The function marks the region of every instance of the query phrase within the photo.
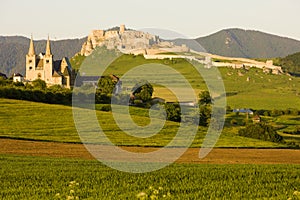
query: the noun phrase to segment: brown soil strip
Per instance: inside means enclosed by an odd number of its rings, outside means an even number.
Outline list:
[[[212,150],[205,158],[201,159],[199,157],[199,148],[190,148],[175,162],[180,163],[217,164],[300,164],[300,150],[280,149],[225,149],[217,148]],[[28,141],[22,140],[4,139],[0,139],[0,154],[11,154],[20,155],[39,156],[50,157],[73,158],[89,159],[90,160],[95,159],[85,148],[83,144],[72,144],[49,142]],[[122,147],[122,149],[133,152],[139,152],[144,153],[158,150],[158,148],[132,147]]]

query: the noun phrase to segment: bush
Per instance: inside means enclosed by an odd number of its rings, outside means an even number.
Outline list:
[[[231,125],[238,125],[238,123],[236,119],[232,119],[230,122]]]
[[[104,111],[107,112],[111,111],[111,105],[109,104],[107,105],[101,105],[99,108],[100,111]]]
[[[269,125],[267,125],[263,123],[259,123],[255,124],[247,125],[246,128],[240,129],[238,133],[239,133],[240,136],[252,138],[259,139],[266,141],[277,142],[281,142],[283,141],[283,137],[279,135],[273,127]]]
[[[166,115],[167,120],[178,122],[181,122],[181,112],[180,105],[178,103],[172,104],[174,103],[168,103],[166,104],[165,105]]]

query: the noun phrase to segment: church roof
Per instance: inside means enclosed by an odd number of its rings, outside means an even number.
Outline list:
[[[52,76],[55,77],[61,77],[62,76],[61,73],[58,72],[54,70],[54,72]]]
[[[70,76],[69,70],[68,67],[66,67],[63,73],[64,76]]]
[[[38,60],[37,68],[41,68],[41,70],[44,66],[43,59],[39,59],[41,60]]]
[[[33,37],[31,36],[30,44],[28,52],[28,55],[32,56],[35,55],[35,51],[33,41]]]
[[[48,55],[53,55],[51,53],[51,49],[50,44],[49,35],[48,38],[46,46],[46,51],[45,55],[50,56]]]
[[[19,73],[14,73],[14,75],[12,76],[17,77],[24,77]]]

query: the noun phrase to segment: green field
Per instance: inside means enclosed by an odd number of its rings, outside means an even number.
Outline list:
[[[270,109],[268,110],[277,109],[296,108],[300,109],[300,78],[290,76],[283,74],[279,75],[265,74],[260,69],[252,68],[250,70],[242,69],[233,69],[224,67],[219,69],[223,79],[227,96],[227,103],[230,107],[235,108]],[[104,75],[114,74],[120,76],[124,75],[127,72],[135,67],[146,64],[149,65],[149,69],[151,70],[151,64],[160,64],[169,66],[184,76],[189,82],[194,89],[196,94],[207,88],[205,82],[201,76],[197,71],[190,63],[183,59],[147,60],[142,56],[127,55],[123,55],[113,62],[105,71]],[[170,92],[164,88],[155,85],[155,96],[161,97],[169,101],[174,101],[177,99]],[[168,74],[166,79],[172,80],[175,87],[185,87],[182,85],[178,85],[172,74]],[[76,67],[79,68],[83,60],[83,66],[85,65],[82,57],[78,58]],[[210,73],[210,71],[200,66],[203,73]],[[154,74],[159,72],[152,71],[153,75]],[[76,56],[73,60],[77,60]],[[199,66],[196,63],[195,66]]]
[[[107,167],[96,161],[92,161],[73,159],[62,159],[4,155],[0,155],[0,199],[64,199],[68,196],[79,197],[79,199],[137,199],[137,195],[143,192],[149,195],[157,194],[157,199],[287,199],[294,196],[295,191],[300,191],[300,165],[212,165],[174,164],[161,170],[143,174],[133,174],[116,171]]]
[[[81,142],[74,124],[72,112],[72,108],[68,106],[54,105],[39,103],[16,100],[0,99],[0,104],[2,108],[0,112],[0,136],[4,137],[44,141],[71,142],[79,143]],[[166,122],[162,130],[157,134],[148,138],[138,138],[128,135],[121,130],[114,121],[111,112],[96,111],[99,122],[106,136],[116,145],[135,146],[155,146],[159,147],[164,146],[170,142],[176,134],[179,124],[175,122],[167,121]],[[287,147],[287,144],[281,144],[254,139],[237,136],[238,127],[225,127],[215,147],[253,147],[257,148],[261,147],[270,148]],[[140,125],[146,125],[149,123],[149,119],[147,110],[140,108],[133,108],[131,116],[136,123]],[[191,147],[200,147],[206,134],[207,129],[204,127],[200,127]],[[183,142],[186,138],[181,138]]]

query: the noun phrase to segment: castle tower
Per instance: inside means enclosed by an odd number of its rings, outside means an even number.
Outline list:
[[[26,78],[27,80],[31,80],[31,81],[35,79],[35,75],[36,61],[35,49],[34,47],[33,38],[31,35],[31,37],[28,53],[26,56]]]
[[[52,78],[53,70],[53,56],[51,52],[51,49],[49,35],[48,38],[46,46],[46,52],[44,56],[43,62],[45,63],[43,63],[44,69],[44,73],[45,81],[46,83],[51,82]]]
[[[122,24],[121,26],[120,24],[120,29],[119,33],[122,34],[125,32],[125,28],[126,29],[124,24]]]

